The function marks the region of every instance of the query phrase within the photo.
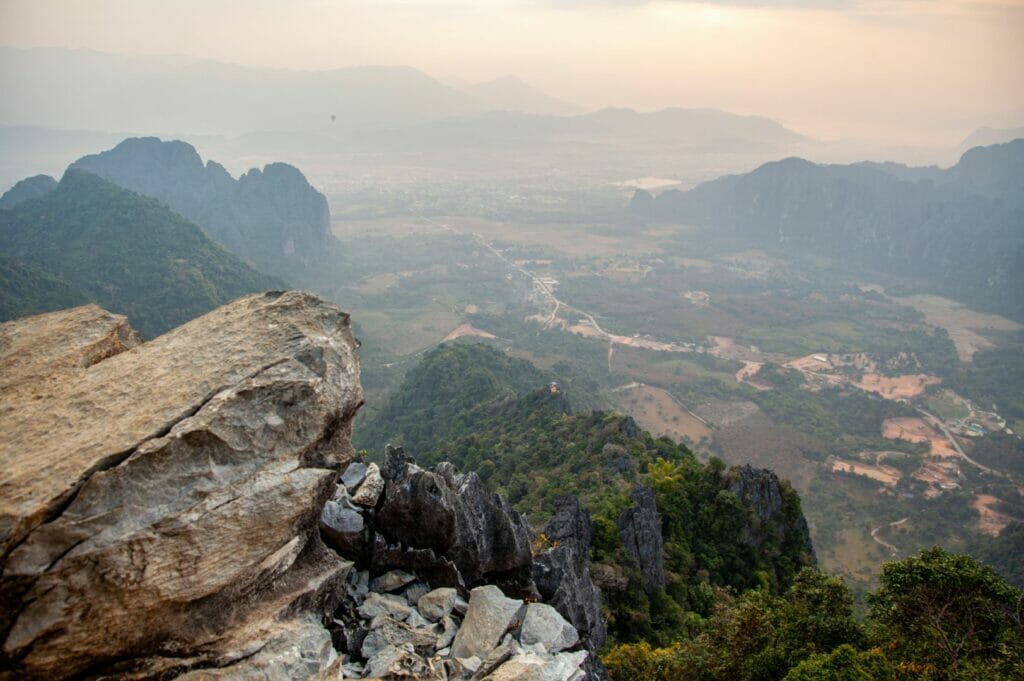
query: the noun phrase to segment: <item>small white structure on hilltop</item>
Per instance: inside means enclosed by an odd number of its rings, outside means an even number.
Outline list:
[[[559,388],[557,382],[551,382],[549,387],[551,394],[555,394],[559,392]]]

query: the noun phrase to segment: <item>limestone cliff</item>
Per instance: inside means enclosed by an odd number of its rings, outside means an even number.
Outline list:
[[[212,238],[262,271],[294,281],[301,280],[305,269],[321,263],[335,242],[330,230],[330,215],[326,198],[309,184],[298,168],[282,163],[272,163],[261,169],[252,169],[236,180],[218,163],[209,160],[205,165],[194,147],[182,141],[165,141],[155,138],[129,138],[110,150],[78,159],[71,167],[94,173],[120,186],[162,200],[173,210],[203,228]]]

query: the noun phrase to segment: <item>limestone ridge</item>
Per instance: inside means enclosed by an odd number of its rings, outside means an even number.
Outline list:
[[[617,523],[622,543],[633,560],[640,568],[644,576],[645,588],[649,596],[665,586],[665,579],[661,519],[657,511],[653,490],[648,486],[639,486],[632,491],[631,498],[635,505],[624,510],[618,519]]]
[[[330,230],[330,215],[326,198],[311,186],[298,168],[282,163],[272,163],[261,169],[252,169],[235,180],[223,166],[213,161],[203,162],[194,147],[182,141],[165,141],[149,137],[126,139],[111,150],[78,159],[71,167],[91,172],[125,188],[163,201],[173,210],[202,227],[213,239],[265,272],[293,279],[306,268],[320,264],[335,242]]]
[[[322,544],[316,524],[340,470],[353,457],[349,441],[352,420],[362,400],[356,346],[346,313],[308,294],[275,292],[244,297],[144,344],[122,318],[90,306],[0,324],[0,517],[1,669],[5,678],[171,677],[197,669],[219,668],[227,676],[259,673],[266,678],[307,678],[337,657],[320,617],[333,609],[351,565]]]

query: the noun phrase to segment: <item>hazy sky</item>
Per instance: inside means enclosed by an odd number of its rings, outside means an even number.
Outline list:
[[[704,106],[773,116],[806,133],[821,136],[875,136],[898,142],[936,141],[980,125],[1024,125],[1024,0],[795,0],[776,2],[749,0],[686,2],[671,0],[382,0],[0,0],[0,43],[8,45],[86,47],[110,52],[186,54],[251,65],[306,69],[320,69],[365,64],[408,64],[441,78],[477,81],[512,73],[556,96],[590,107],[617,105],[650,110],[666,106]]]

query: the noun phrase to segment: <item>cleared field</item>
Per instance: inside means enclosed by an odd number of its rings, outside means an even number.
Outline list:
[[[469,323],[463,323],[451,331],[443,340],[446,341],[451,341],[461,337],[472,336],[491,339],[496,338],[495,335],[475,327]]]
[[[764,364],[760,362],[744,361],[744,366],[735,375],[736,381],[740,383],[745,383],[760,391],[769,390],[772,387],[756,381],[752,378],[760,371]]]
[[[891,377],[873,373],[867,373],[858,381],[853,384],[859,388],[868,392],[873,392],[891,400],[913,398],[923,393],[930,386],[940,383],[942,379],[924,374],[907,375]]]
[[[979,530],[983,533],[994,536],[998,535],[1005,527],[1016,519],[995,510],[990,506],[999,502],[997,497],[987,494],[978,494],[972,505],[974,509],[978,511],[979,515]]]
[[[902,476],[900,471],[890,466],[880,465],[874,465],[840,459],[835,459],[832,464],[832,471],[837,472],[865,476],[889,486],[895,486]]]
[[[880,562],[892,557],[870,538],[870,533],[854,527],[846,527],[839,532],[839,541],[827,551],[819,554],[820,566],[827,572],[844,575],[858,581],[870,581],[877,575]]]
[[[787,425],[775,424],[760,411],[748,417],[715,431],[714,441],[721,451],[724,460],[733,465],[749,464],[774,470],[780,478],[790,480],[796,489],[802,493],[807,491],[819,467],[800,452],[816,452],[825,449],[825,443]]]
[[[375,339],[389,351],[399,355],[409,354],[441,342],[454,328],[460,324],[461,320],[448,306],[433,304],[414,314],[404,310],[389,311],[376,309],[370,310],[354,309],[352,315],[366,331],[366,339]]]
[[[748,401],[731,402],[713,398],[693,408],[693,412],[712,425],[719,427],[729,426],[753,415],[760,413],[760,409],[756,403]]]
[[[612,393],[617,408],[630,415],[646,430],[657,436],[667,436],[676,442],[686,437],[696,443],[704,437],[710,437],[713,431],[699,419],[682,408],[668,392],[662,389],[647,385],[630,388]]]
[[[994,347],[993,343],[983,335],[985,331],[1015,331],[1024,328],[1022,325],[997,315],[977,312],[949,299],[932,295],[914,295],[892,299],[896,302],[913,308],[924,314],[928,323],[946,329],[955,346],[958,355],[963,362],[970,362],[976,352]]]
[[[920,443],[928,443],[932,455],[945,458],[950,457],[958,457],[959,453],[950,445],[948,439],[927,423],[924,419],[915,417],[888,418],[882,425],[882,436],[889,439],[901,439],[909,442]]]

